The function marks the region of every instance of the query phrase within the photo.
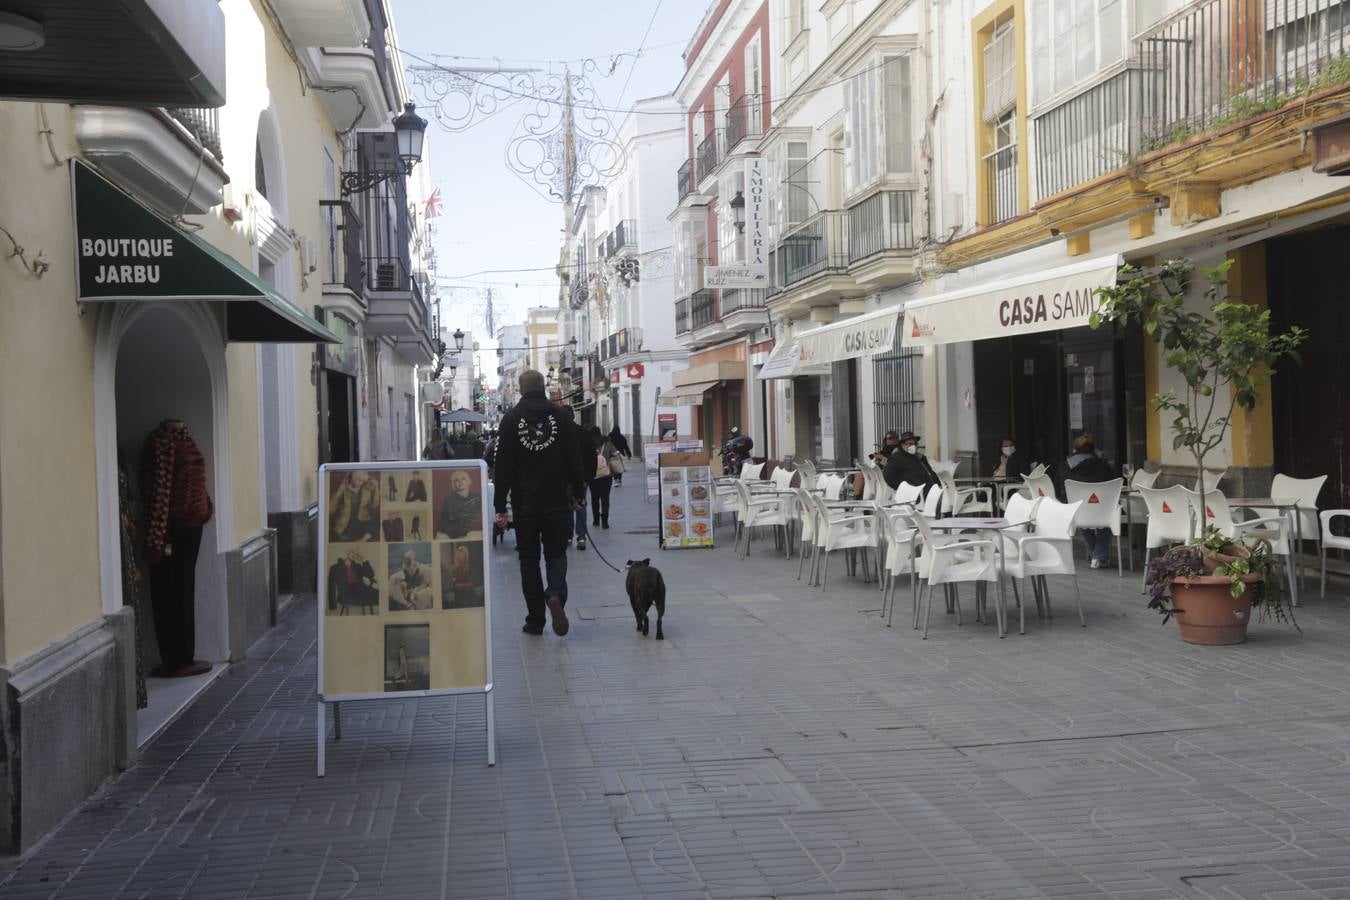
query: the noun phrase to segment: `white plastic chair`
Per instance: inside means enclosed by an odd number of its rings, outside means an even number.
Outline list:
[[[954,477],[960,462],[953,460],[930,460],[930,465],[940,477],[944,472],[949,476]]]
[[[901,482],[892,495],[892,502],[898,504],[917,504],[921,502],[923,497],[923,486],[913,484],[906,482]]]
[[[1321,491],[1327,479],[1326,475],[1301,479],[1282,474],[1274,474],[1269,497],[1296,499],[1299,503],[1295,512],[1298,517],[1299,532],[1304,540],[1309,540],[1320,543],[1321,531],[1317,503]],[[1282,511],[1271,509],[1255,509],[1256,516],[1265,517],[1277,515]]]
[[[832,473],[818,475],[815,486],[824,500],[839,500],[845,480],[844,476]]]
[[[808,459],[803,459],[797,463],[797,469],[802,475],[801,486],[806,487],[813,485],[816,479],[817,475],[816,467],[812,461]]]
[[[1130,493],[1124,493],[1121,499],[1121,506],[1130,525],[1146,520],[1147,514],[1147,508],[1141,495]],[[1137,468],[1130,476],[1129,485],[1132,490],[1136,491],[1142,487],[1153,488],[1161,472],[1157,471],[1150,472],[1142,468]],[[1133,568],[1133,536],[1127,533],[1131,562]]]
[[[1067,501],[1071,503],[1083,501],[1075,522],[1075,531],[1090,528],[1108,528],[1116,539],[1119,576],[1123,577],[1122,524],[1120,498],[1124,483],[1120,478],[1105,482],[1091,483],[1068,480],[1064,482]]]
[[[792,490],[791,483],[794,477],[794,473],[781,466],[775,469],[770,477],[770,481],[776,491],[783,492],[787,492]]]
[[[764,467],[765,463],[754,463],[747,461],[742,465],[740,476],[740,480],[744,482],[757,481],[761,479],[761,473]]]
[[[1032,579],[1032,587],[1038,608],[1043,606],[1046,617],[1053,617],[1045,577],[1049,575],[1068,575],[1072,577],[1081,626],[1086,625],[1073,555],[1073,540],[1076,519],[1083,502],[1062,503],[1053,498],[1041,498],[1036,511],[1034,533],[1021,536],[1009,536],[1008,541],[1015,549],[1015,553],[1005,554],[1004,571],[1016,580]],[[1025,634],[1025,607],[1019,599],[1019,633]]]
[[[1047,471],[1047,465],[1035,462],[1029,471],[1027,477],[1037,477],[1045,475]]]
[[[989,487],[958,488],[952,475],[945,472],[937,472],[941,487],[946,495],[944,501],[947,508],[953,511],[953,515],[993,515],[993,508]]]
[[[1164,547],[1169,544],[1187,542],[1193,535],[1189,492],[1184,486],[1175,485],[1165,488],[1140,487],[1139,492],[1146,506],[1147,512],[1146,549],[1144,560],[1144,578],[1147,578],[1147,567],[1152,550]]]
[[[882,477],[880,468],[873,462],[869,461],[862,464],[861,471],[864,477],[865,485],[862,499],[867,500],[877,499],[885,496],[889,490]]]
[[[1052,479],[1042,471],[1041,475],[1027,475],[1025,479],[1029,499],[1040,497],[1055,499],[1056,495],[1055,487]]]
[[[919,603],[923,610],[923,640],[927,638],[934,588],[939,585],[952,585],[955,589],[952,594],[958,626],[962,624],[959,599],[959,583],[977,583],[976,607],[978,620],[981,615],[989,582],[999,588],[998,554],[993,540],[936,539],[925,517],[910,515],[909,520],[918,530],[922,544],[921,575],[927,581]],[[1001,604],[997,604],[995,612],[996,629],[999,636],[1003,636]],[[922,601],[926,594],[926,606]]]
[[[738,481],[735,486],[738,493],[738,516],[735,549],[739,558],[744,559],[748,557],[750,543],[752,535],[751,528],[764,526],[783,527],[786,533],[788,522],[788,505],[784,498],[776,496],[754,496],[746,484]],[[744,548],[742,553],[741,546],[742,535],[744,539]],[[787,544],[787,537],[785,533],[783,542]]]
[[[942,504],[945,494],[940,485],[935,485],[928,489],[927,493],[924,499],[921,511],[923,516],[930,519],[938,518],[941,514]]]
[[[1212,492],[1218,490],[1218,486],[1227,473],[1227,468],[1219,470],[1204,470],[1202,479],[1206,493]]]
[[[820,576],[819,585],[823,593],[825,588],[830,552],[840,549],[847,550],[856,549],[861,551],[865,579],[867,574],[866,549],[872,549],[875,555],[877,544],[876,520],[872,514],[848,510],[830,509],[820,495],[808,494],[816,510],[815,552],[820,558]]]
[[[1284,558],[1292,603],[1298,606],[1298,597],[1295,572],[1291,556],[1293,545],[1290,520],[1282,513],[1266,517],[1238,521],[1234,520],[1226,497],[1220,491],[1210,491],[1205,496],[1202,520],[1201,497],[1197,492],[1183,488],[1187,492],[1191,517],[1198,534],[1203,520],[1215,527],[1223,534],[1238,542],[1252,537],[1270,541],[1272,553]]]
[[[906,572],[910,574],[912,605],[917,612],[918,531],[909,521],[910,514],[908,510],[882,510],[877,513],[878,540],[884,552],[884,559],[880,566],[883,597],[882,615],[886,620],[887,627],[891,627],[894,609],[896,579]]]
[[[1337,509],[1333,510],[1325,510],[1320,513],[1321,584],[1320,594],[1324,599],[1326,584],[1326,555],[1328,549],[1350,550],[1350,535],[1346,536],[1334,535],[1331,530],[1332,522],[1339,518],[1350,519],[1350,509]]]
[[[802,577],[805,563],[808,556],[812,558],[812,577],[814,577],[814,552],[816,529],[816,508],[811,499],[811,492],[805,487],[800,486],[794,491],[795,495],[792,499],[791,510],[797,524],[797,532],[799,563],[797,578],[800,582]]]

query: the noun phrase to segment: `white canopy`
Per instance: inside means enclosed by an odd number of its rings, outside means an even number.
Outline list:
[[[892,350],[900,311],[899,307],[893,306],[845,319],[797,335],[802,362],[824,364]]]
[[[657,403],[658,406],[702,406],[704,394],[708,389],[716,386],[719,382],[701,382],[687,385],[677,386],[660,392]]]
[[[903,346],[927,346],[1057,330],[1087,325],[1091,313],[1098,305],[1095,289],[1114,285],[1122,259],[1118,254],[1083,261],[1059,268],[1024,275],[910,301],[904,307],[906,320],[902,335]]]
[[[778,343],[756,376],[762,380],[789,378],[797,376],[830,374],[830,367],[826,364],[803,362],[799,342],[793,338]]]

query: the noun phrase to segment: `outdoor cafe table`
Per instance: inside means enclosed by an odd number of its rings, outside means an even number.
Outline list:
[[[928,526],[935,531],[947,531],[952,532],[971,531],[992,534],[997,545],[997,534],[1013,524],[1003,517],[950,517],[928,520]],[[999,638],[1006,636],[1006,612],[1004,599],[1003,578],[1004,572],[1003,555],[996,546],[996,552],[999,577],[996,604],[996,625]]]
[[[1242,497],[1240,498],[1228,498],[1227,502],[1230,508],[1257,508],[1278,509],[1289,521],[1293,544],[1291,551],[1291,562],[1296,568],[1296,582],[1301,588],[1303,572],[1301,518],[1298,514],[1299,504],[1297,498]],[[1294,606],[1299,605],[1298,597],[1294,596],[1291,601]]]

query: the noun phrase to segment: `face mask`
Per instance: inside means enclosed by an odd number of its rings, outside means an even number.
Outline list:
[[[1015,446],[1007,446],[1000,449],[1002,453],[1005,457],[1010,457],[1015,451]]]
[[[903,448],[905,452],[913,455],[917,455],[918,451],[917,445],[908,445]]]

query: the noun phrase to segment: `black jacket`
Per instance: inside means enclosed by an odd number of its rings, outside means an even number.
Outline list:
[[[554,406],[540,391],[527,394],[503,417],[500,428],[494,469],[495,511],[505,513],[509,500],[516,513],[568,510],[573,499],[583,496],[587,479],[580,454],[581,443],[584,438],[567,410]]]
[[[1088,483],[1099,483],[1119,479],[1121,476],[1109,462],[1094,454],[1070,467],[1067,463],[1056,471],[1059,500],[1067,502],[1067,497],[1064,486],[1065,480],[1071,480]]]
[[[902,482],[914,485],[921,485],[927,487],[938,484],[939,479],[925,456],[910,453],[899,450],[891,454],[883,471],[883,478],[892,489],[897,488]]]
[[[1007,458],[1007,463],[1005,469],[1005,476],[1011,478],[1027,475],[1030,471],[1030,464],[1027,455],[1019,451],[1015,450],[1013,454]]]
[[[609,434],[608,437],[615,450],[627,458],[632,459],[631,449],[628,441],[616,425]]]

